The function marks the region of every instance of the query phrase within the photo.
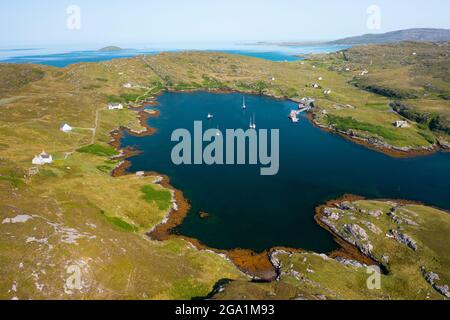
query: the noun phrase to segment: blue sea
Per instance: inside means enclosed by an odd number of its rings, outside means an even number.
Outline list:
[[[157,54],[163,52],[171,52],[191,50],[200,51],[216,51],[259,58],[274,61],[294,61],[302,59],[296,55],[316,53],[323,53],[339,51],[348,48],[347,46],[327,45],[316,45],[294,46],[286,47],[274,45],[265,45],[207,44],[167,44],[139,49],[125,49],[121,51],[103,52],[91,48],[87,49],[43,48],[8,48],[0,49],[0,63],[30,63],[47,65],[57,67],[65,67],[69,65],[84,62],[95,62],[106,61],[118,58],[127,58],[144,54]]]

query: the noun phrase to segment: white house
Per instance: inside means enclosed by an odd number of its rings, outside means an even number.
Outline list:
[[[109,104],[108,105],[108,110],[122,110],[124,108],[122,104],[120,103],[111,103]]]
[[[65,124],[60,127],[60,131],[67,133],[72,131],[73,129],[70,125],[66,124]]]
[[[332,91],[330,89],[324,90],[323,94],[324,93],[326,95],[330,95]]]
[[[132,84],[130,83],[125,83],[123,86],[123,88],[132,88]]]
[[[400,121],[397,121],[393,124],[398,128],[409,128],[410,126],[407,121],[399,120]]]
[[[323,80],[323,77],[319,77],[318,80],[321,81]]]
[[[32,161],[32,164],[37,165],[51,164],[53,161],[53,160],[52,156],[43,151],[41,154],[35,156]]]

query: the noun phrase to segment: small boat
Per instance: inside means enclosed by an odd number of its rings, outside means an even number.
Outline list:
[[[219,126],[217,127],[216,136],[221,136],[221,132],[219,128]]]
[[[245,100],[245,97],[243,97],[243,102],[242,109],[246,109],[247,108]]]
[[[207,118],[209,120],[213,119],[215,117],[210,113],[208,113]]]

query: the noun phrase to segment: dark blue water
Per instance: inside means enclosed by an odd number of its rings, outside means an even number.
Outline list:
[[[194,93],[166,93],[159,98],[161,114],[159,118],[150,120],[150,125],[159,129],[155,135],[141,138],[124,136],[123,146],[134,146],[144,151],[140,155],[133,157],[131,171],[147,170],[160,172],[170,176],[175,187],[181,189],[192,204],[191,212],[179,229],[180,233],[198,239],[211,247],[223,249],[246,248],[259,251],[276,246],[286,246],[324,252],[334,249],[336,245],[329,234],[318,226],[313,219],[315,207],[330,199],[334,199],[346,193],[350,193],[371,198],[396,198],[422,201],[446,209],[450,209],[450,154],[439,153],[430,156],[407,159],[397,159],[378,153],[316,128],[304,117],[298,124],[292,124],[287,117],[291,109],[296,107],[295,103],[257,96],[246,96],[248,109],[242,111],[242,94],[217,94],[198,92]],[[204,127],[227,129],[240,128],[247,129],[250,117],[255,113],[258,128],[280,128],[280,170],[277,176],[259,176],[259,166],[174,166],[169,155],[174,144],[170,140],[171,132],[178,127],[192,130],[194,120],[203,120]],[[211,218],[203,220],[197,215],[201,211],[211,213]],[[215,119],[208,123],[206,117],[209,112],[214,113]]]

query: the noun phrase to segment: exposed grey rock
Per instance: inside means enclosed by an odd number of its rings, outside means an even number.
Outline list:
[[[325,216],[332,220],[334,220],[336,221],[340,219],[340,215],[339,212],[334,211],[332,208],[325,208],[324,211],[323,210]]]
[[[334,259],[345,266],[352,266],[358,268],[368,267],[367,266],[367,265],[361,263],[355,260],[347,259],[346,259],[342,257],[338,257]]]
[[[21,215],[17,215],[16,217],[12,218],[5,218],[2,223],[3,224],[9,224],[9,223],[13,224],[20,223],[24,223],[31,219],[33,219],[32,217],[28,215],[23,214]]]
[[[368,256],[372,256],[373,245],[368,241],[369,237],[364,229],[358,225],[354,224],[346,224],[343,228],[341,233],[339,234],[343,239],[357,247],[361,252]]]
[[[368,221],[360,221],[373,233],[379,235],[382,233],[382,230],[374,224]]]
[[[406,245],[410,248],[415,251],[417,251],[418,247],[416,242],[409,236],[405,234],[403,234],[396,230],[391,230],[390,233],[396,241],[402,244]]]
[[[450,294],[449,287],[448,285],[434,285],[434,287],[439,293],[443,295],[447,298],[450,298]]]
[[[389,211],[388,215],[395,223],[399,225],[404,224],[416,226],[418,226],[418,224],[414,221],[407,217],[401,214],[401,212],[395,210],[390,212]]]
[[[369,237],[366,232],[363,228],[356,224],[345,224],[342,230],[351,236],[356,240],[361,240],[366,241],[370,238]]]
[[[331,231],[337,234],[339,234],[339,233],[336,227],[327,217],[323,216],[320,219],[325,225],[329,227]]]
[[[429,272],[424,274],[424,277],[427,282],[431,284],[434,284],[435,282],[440,280],[440,278],[438,274],[431,272]]]
[[[446,284],[438,284],[437,281],[441,280],[439,275],[435,273],[430,271],[428,273],[425,268],[425,267],[421,266],[421,271],[425,280],[438,292],[447,298],[450,298],[450,290],[448,285]]]
[[[361,252],[368,256],[372,257],[372,255],[373,245],[369,242],[362,244],[357,244],[358,248],[362,251]]]
[[[338,204],[337,203],[337,207],[342,210],[346,211],[351,210],[355,210],[355,208],[350,202],[346,201]]]

